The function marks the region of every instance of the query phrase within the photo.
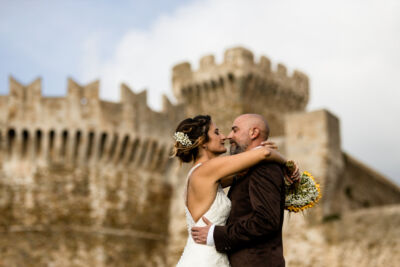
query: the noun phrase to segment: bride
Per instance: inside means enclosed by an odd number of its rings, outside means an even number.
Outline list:
[[[208,115],[200,115],[193,118],[188,118],[182,121],[178,126],[174,135],[175,141],[174,156],[178,157],[181,162],[194,163],[187,176],[185,188],[185,207],[186,217],[189,234],[185,248],[177,266],[229,266],[228,258],[225,254],[217,252],[213,246],[200,245],[195,243],[190,233],[190,229],[194,226],[206,226],[205,222],[201,218],[204,216],[216,225],[224,225],[229,214],[231,205],[230,201],[222,189],[223,186],[229,186],[232,182],[234,175],[251,167],[264,160],[273,161],[283,164],[287,161],[282,155],[277,152],[276,147],[272,142],[263,142],[261,146],[256,149],[230,156],[218,156],[226,152],[224,145],[225,137],[219,130]]]

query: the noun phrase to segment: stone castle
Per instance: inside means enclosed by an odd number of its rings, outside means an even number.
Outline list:
[[[339,119],[326,110],[306,111],[309,95],[309,78],[298,70],[289,75],[284,65],[272,66],[268,58],[262,56],[257,63],[251,52],[241,47],[226,50],[222,64],[216,64],[213,55],[201,58],[198,71],[192,70],[188,62],[173,67],[172,81],[173,91],[178,103],[173,105],[165,96],[162,112],[155,112],[147,106],[146,91],[136,94],[125,85],[121,85],[121,101],[117,103],[99,100],[99,81],[82,87],[69,78],[67,96],[60,98],[42,97],[40,78],[25,87],[11,77],[9,95],[0,97],[0,266],[173,266],[178,261],[187,237],[182,196],[186,173],[190,166],[181,165],[170,154],[173,142],[172,135],[178,122],[186,117],[198,114],[210,114],[221,130],[227,134],[235,117],[243,113],[259,113],[266,117],[271,127],[271,138],[288,158],[296,160],[302,169],[312,172],[322,186],[323,199],[319,205],[303,215],[287,214],[285,221],[284,241],[287,266],[390,266],[400,261],[400,204],[400,188],[384,177],[341,150]]]

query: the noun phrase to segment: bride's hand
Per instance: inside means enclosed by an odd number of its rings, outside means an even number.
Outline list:
[[[263,141],[259,146],[266,150],[265,159],[265,160],[269,161],[273,161],[277,162],[281,164],[285,164],[286,163],[286,159],[283,155],[279,153],[277,149],[278,149],[277,145],[273,142],[269,141]]]
[[[278,146],[276,145],[277,144],[271,141],[262,141],[260,145],[272,150],[278,150]]]

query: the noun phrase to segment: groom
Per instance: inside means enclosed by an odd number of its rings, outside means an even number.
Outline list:
[[[282,228],[284,217],[285,191],[284,174],[281,166],[274,162],[262,162],[248,170],[244,176],[235,178],[227,196],[231,199],[231,210],[225,226],[215,226],[204,217],[207,227],[193,227],[191,234],[196,243],[214,245],[218,252],[227,253],[232,267],[253,266],[265,266],[276,267],[285,266],[282,243]],[[269,137],[269,128],[267,122],[260,114],[244,114],[235,119],[230,133],[227,138],[231,141],[230,153],[235,154],[250,150],[258,146]]]

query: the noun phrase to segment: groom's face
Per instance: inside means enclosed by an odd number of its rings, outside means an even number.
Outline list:
[[[231,155],[240,153],[246,151],[247,148],[251,142],[251,140],[249,134],[249,128],[246,122],[243,118],[239,117],[234,121],[230,134],[226,137],[229,139],[230,143],[230,153]]]

